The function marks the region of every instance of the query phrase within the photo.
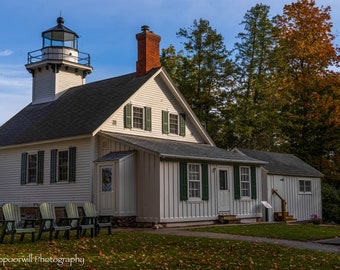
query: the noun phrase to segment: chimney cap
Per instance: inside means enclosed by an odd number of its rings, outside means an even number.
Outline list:
[[[144,32],[149,32],[150,27],[148,25],[144,25],[142,26],[141,27],[141,31]]]

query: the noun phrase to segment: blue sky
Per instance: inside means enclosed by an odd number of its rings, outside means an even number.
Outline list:
[[[162,37],[161,48],[165,48],[172,44],[179,50],[181,47],[180,40],[175,36],[179,29],[190,27],[195,19],[203,18],[209,21],[212,28],[223,35],[227,49],[231,49],[236,41],[235,36],[243,30],[240,25],[247,10],[259,3],[268,4],[271,8],[271,16],[281,14],[284,5],[293,2],[288,0],[166,0],[98,0],[94,1],[84,0],[60,0],[56,1],[44,0],[32,0],[28,1],[16,0],[2,0],[0,12],[0,126],[31,102],[31,76],[24,67],[27,61],[27,53],[42,48],[41,32],[55,26],[57,17],[61,14],[65,21],[65,25],[74,31],[80,36],[79,43],[79,50],[90,54],[93,73],[87,77],[87,82],[95,81],[117,76],[135,71],[135,65],[137,57],[137,43],[135,37],[142,25],[149,25],[151,30]],[[340,0],[315,0],[318,6],[331,6],[332,10],[333,34],[337,36],[335,43],[340,45]]]

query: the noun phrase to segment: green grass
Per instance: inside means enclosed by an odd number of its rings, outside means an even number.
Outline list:
[[[263,237],[283,239],[303,241],[308,241],[338,237],[340,237],[340,226],[331,226],[308,224],[249,224],[245,225],[235,225],[237,226],[226,225],[196,228],[191,230],[195,231],[199,231],[232,234]]]
[[[28,236],[23,243],[17,241],[12,245],[7,243],[0,245],[0,269],[4,269],[3,259],[18,260],[6,263],[7,269],[54,269],[58,267],[57,258],[73,258],[84,259],[84,265],[81,261],[75,262],[67,269],[262,269],[340,269],[340,255],[338,254],[310,251],[259,243],[214,239],[178,236],[158,235],[136,232],[113,230],[113,235],[102,233],[97,237],[91,239],[87,236],[78,240],[72,235],[71,240],[60,238],[51,242],[47,241],[46,236],[38,242],[30,243]],[[32,259],[32,262],[17,262],[21,258]],[[70,266],[66,262],[63,267]],[[47,262],[54,259],[56,262]]]

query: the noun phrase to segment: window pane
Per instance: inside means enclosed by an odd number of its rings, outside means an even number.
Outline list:
[[[227,171],[220,170],[219,173],[220,186],[220,190],[228,190],[227,174]]]
[[[58,163],[58,177],[59,181],[67,181],[68,179],[68,151],[61,151],[59,152]]]
[[[311,192],[312,191],[311,188],[311,181],[305,181],[305,192]]]
[[[250,168],[248,167],[240,167],[240,186],[241,196],[244,197],[250,197],[251,192],[250,177]]]
[[[299,190],[300,192],[304,192],[304,181],[303,180],[299,180]]]
[[[143,129],[143,115],[144,109],[139,107],[133,107],[133,127],[136,128]]]
[[[170,114],[170,133],[174,134],[178,134],[178,115],[172,114]]]
[[[110,168],[102,168],[102,191],[104,192],[108,192],[112,191],[112,169]]]
[[[28,167],[27,182],[30,183],[35,183],[37,180],[37,155],[35,154],[31,155],[28,155]]]
[[[194,198],[200,198],[201,194],[201,175],[200,164],[189,164],[188,167],[188,181],[189,193],[189,197]]]

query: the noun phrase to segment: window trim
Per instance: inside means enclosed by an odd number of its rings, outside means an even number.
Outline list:
[[[58,150],[57,155],[57,182],[69,182],[69,178],[70,162],[70,156],[69,149],[61,149],[63,150]],[[66,175],[66,179],[60,179],[61,174],[60,171],[61,167],[60,160],[60,154],[64,152],[67,152],[67,163],[66,170],[67,168]]]
[[[298,186],[299,194],[304,195],[311,195],[312,193],[312,182],[311,180],[303,179],[299,179]],[[307,188],[306,183],[310,183],[309,184],[310,191],[307,191]],[[303,186],[301,186],[301,183],[303,183]],[[303,187],[303,190],[301,190],[301,187]]]
[[[252,191],[251,176],[251,170],[250,166],[240,166],[239,169],[240,170],[239,172],[240,190],[240,195],[241,199],[250,199],[252,195]],[[243,174],[242,173],[242,169],[247,169],[248,173],[247,175],[248,179],[247,181],[243,181],[242,178],[242,176],[246,174]],[[248,185],[248,189],[245,189],[242,187],[242,183],[247,183]],[[243,191],[247,191],[248,195],[243,195]]]
[[[176,112],[172,112],[168,110],[162,110],[162,134],[164,134],[176,136],[180,136],[185,137],[186,135],[186,115],[183,113]],[[169,131],[171,131],[170,126],[171,128],[170,117],[172,115],[177,116],[177,133],[171,132]]]
[[[38,182],[38,153],[27,153],[27,160],[26,171],[27,169],[25,183],[28,184],[37,184]],[[33,157],[31,156],[35,156],[35,168],[33,169],[31,169],[29,165],[30,165],[30,157]],[[30,181],[30,171],[33,171],[31,170],[35,170],[35,181]]]
[[[173,113],[169,112],[169,120],[168,122],[169,126],[168,131],[169,129],[169,134],[178,135],[179,135],[179,130],[180,126],[179,125],[179,118],[180,118],[179,114],[175,113]],[[174,119],[171,119],[171,116],[176,117],[177,122],[176,124],[171,121],[172,120]],[[175,128],[176,132],[172,132],[172,126],[176,126]]]
[[[133,117],[131,117],[132,123],[132,128],[136,130],[145,130],[145,108],[144,106],[132,105],[132,112],[131,116]],[[135,117],[134,112],[135,109],[140,109],[142,113],[142,115],[141,122],[142,126],[141,128],[139,127],[135,127],[135,119],[139,119],[140,121],[140,119]]]
[[[200,163],[187,163],[187,172],[188,190],[188,200],[191,201],[202,201],[202,167]],[[199,186],[199,195],[194,197],[192,196],[190,196],[190,191],[196,191],[196,189],[194,190],[190,188],[190,182],[199,183],[198,188]],[[194,179],[190,179],[190,173],[198,173],[199,178],[198,180]],[[198,167],[198,171],[192,171],[190,170],[190,166],[193,166]]]

